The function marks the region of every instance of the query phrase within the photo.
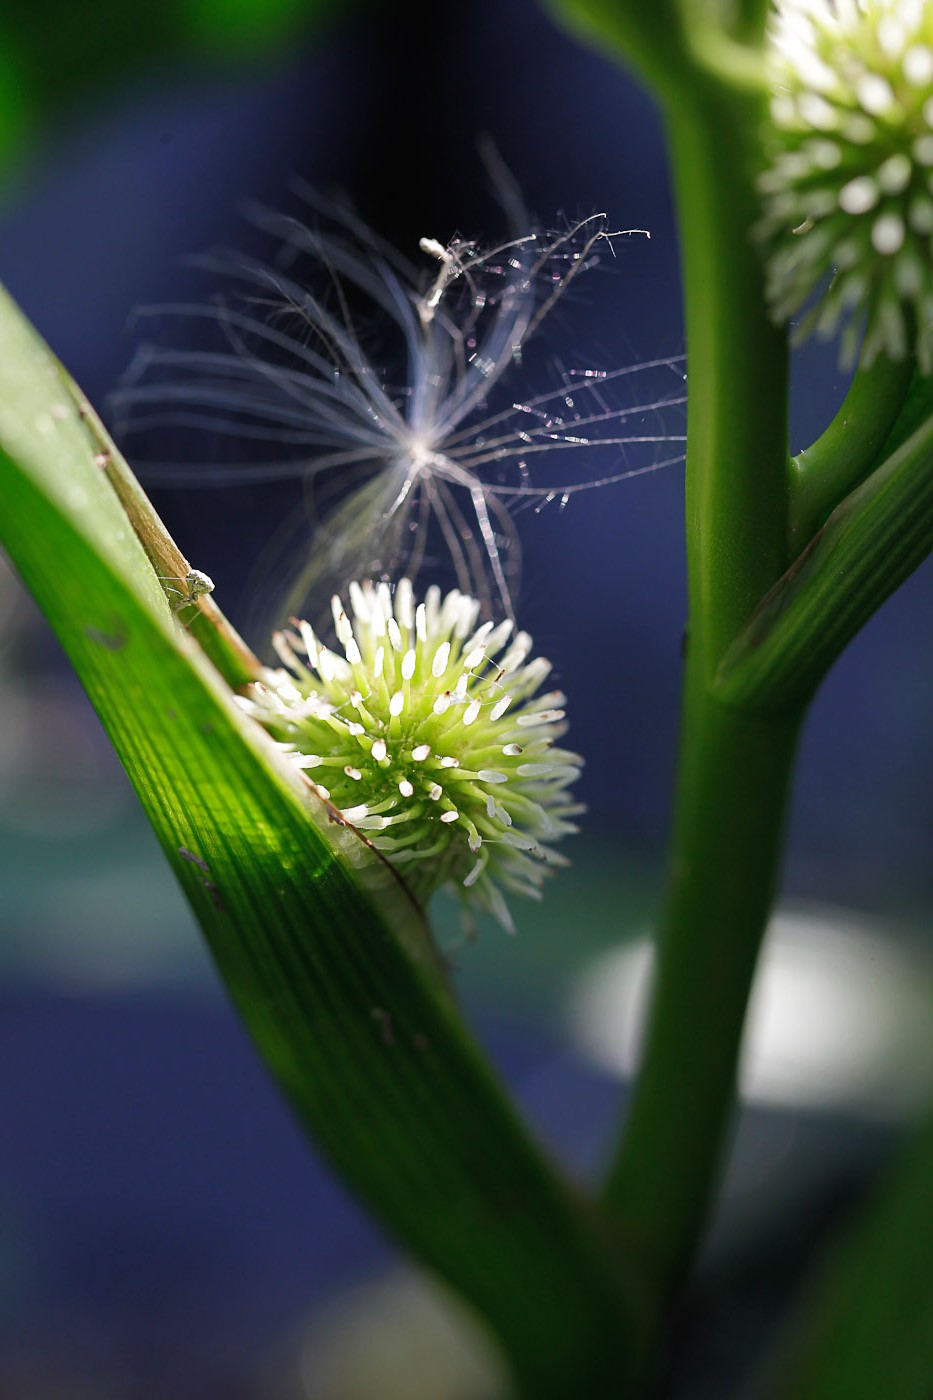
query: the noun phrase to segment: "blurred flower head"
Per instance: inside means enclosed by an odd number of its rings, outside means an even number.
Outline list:
[[[760,180],[765,212],[760,231],[767,247],[769,292],[775,317],[784,322],[807,308],[800,330],[830,336],[843,325],[843,356],[853,361],[863,332],[862,356],[868,364],[881,352],[897,360],[916,350],[923,371],[933,370],[933,7],[924,0],[778,0],[771,30],[771,164]]]

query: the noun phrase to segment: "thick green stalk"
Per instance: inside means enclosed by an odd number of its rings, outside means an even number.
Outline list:
[[[771,323],[765,308],[762,267],[749,235],[758,207],[752,184],[755,167],[754,135],[762,116],[759,102],[711,91],[707,97],[678,109],[668,122],[677,188],[685,287],[688,363],[688,430],[686,512],[689,590],[689,662],[697,683],[710,679],[724,649],[786,566],[785,517],[786,508],[787,354],[785,334]]]
[[[761,265],[748,236],[757,214],[753,183],[761,112],[756,100],[717,90],[682,104],[669,114],[685,267],[688,356],[687,528],[690,610],[683,732],[668,890],[660,925],[654,995],[642,1067],[624,1137],[606,1182],[606,1196],[629,1231],[640,1238],[644,1266],[663,1308],[689,1259],[711,1198],[734,1099],[736,1065],[751,978],[773,895],[799,715],[751,719],[721,706],[711,693],[717,662],[762,596],[785,570],[787,344],[766,316]]]
[[[770,592],[724,656],[717,679],[717,692],[723,704],[741,707],[744,713],[779,714],[805,704],[839,654],[890,595],[925,561],[933,546],[933,417],[927,419],[855,490],[839,504],[805,550]]]
[[[844,400],[833,420],[817,440],[789,462],[789,494],[788,541],[790,556],[795,557],[804,549],[831,512],[864,478],[873,466],[904,404],[913,374],[913,360],[892,361],[881,355],[870,367],[859,366]]]
[[[706,1217],[733,1108],[736,1069],[749,990],[776,883],[786,799],[798,728],[795,716],[778,721],[749,718],[720,706],[700,687],[687,685],[676,815],[670,857],[668,886],[658,933],[653,1002],[641,1069],[621,1146],[606,1184],[606,1193],[633,1238],[659,1308],[667,1302],[688,1264]]]

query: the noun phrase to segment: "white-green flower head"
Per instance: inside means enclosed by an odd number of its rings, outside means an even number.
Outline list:
[[[844,322],[843,357],[852,361],[864,325],[863,359],[869,364],[881,351],[896,359],[916,350],[925,373],[933,370],[933,8],[926,0],[778,0],[771,38],[772,82],[772,162],[760,182],[766,208],[762,228],[769,250],[769,290],[776,317],[785,322],[797,313],[832,272],[834,278],[800,328],[830,335]]]
[[[410,581],[402,579],[394,589],[384,583],[350,584],[348,611],[338,597],[333,600],[334,627],[341,652],[325,647],[305,621],[273,639],[283,667],[252,688],[242,703],[312,776],[317,789],[396,866],[420,903],[446,882],[458,886],[463,900],[491,912],[509,931],[513,926],[502,891],[537,897],[550,866],[567,862],[552,849],[552,842],[577,829],[570,820],[581,810],[568,791],[583,760],[555,744],[565,731],[565,697],[559,692],[538,693],[551,668],[543,657],[528,661],[532,639],[508,622],[478,624],[480,602],[460,592],[429,588],[423,602],[416,602]]]

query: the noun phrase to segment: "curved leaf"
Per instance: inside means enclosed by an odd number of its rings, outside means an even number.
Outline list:
[[[63,392],[62,370],[6,298],[0,305],[0,539],[57,633],[95,706],[206,934],[221,974],[265,1059],[300,1116],[344,1178],[404,1242],[474,1303],[500,1336],[527,1393],[540,1397],[599,1392],[624,1368],[627,1343],[616,1265],[600,1231],[532,1141],[455,1011],[427,930],[399,881],[350,828],[333,822],[325,806],[234,701],[230,690],[175,618],[110,480],[113,452],[75,394]]]

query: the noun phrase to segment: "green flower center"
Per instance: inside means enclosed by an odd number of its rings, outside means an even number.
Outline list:
[[[404,878],[422,902],[443,883],[455,882],[461,894],[512,926],[501,888],[535,897],[550,865],[563,863],[549,843],[576,829],[567,819],[576,813],[566,788],[579,772],[580,758],[555,746],[565,727],[561,693],[537,693],[551,666],[542,658],[527,662],[532,640],[523,632],[511,638],[511,623],[477,625],[480,603],[454,590],[443,599],[435,587],[416,605],[410,582],[402,579],[393,593],[386,584],[350,585],[351,615],[334,599],[334,627],[343,654],[323,645],[305,621],[273,640],[284,670],[269,673],[264,683],[253,687],[243,704],[292,755],[318,790],[392,862],[404,868]]]

